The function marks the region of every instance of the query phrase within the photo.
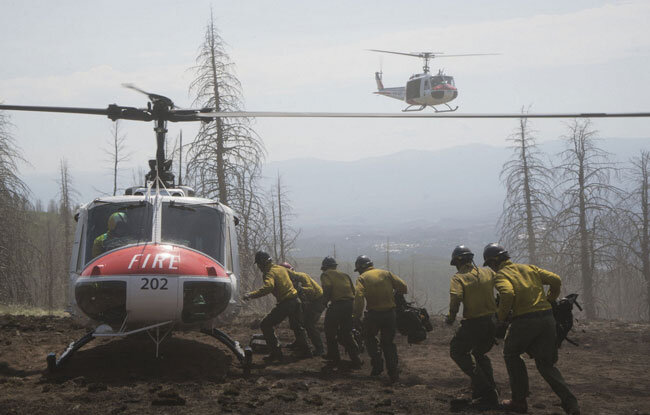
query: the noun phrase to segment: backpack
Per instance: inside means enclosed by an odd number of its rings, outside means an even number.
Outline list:
[[[424,341],[427,337],[427,333],[433,330],[428,313],[426,309],[412,306],[411,303],[407,303],[403,294],[395,294],[396,312],[396,316],[397,330],[403,335],[407,336],[407,340],[409,344],[418,343]]]
[[[573,326],[574,317],[572,312],[574,304],[582,312],[582,308],[577,301],[578,294],[573,293],[568,295],[557,302],[551,302],[554,316],[556,323],[556,344],[559,349],[564,339],[575,346],[579,345],[567,337]]]

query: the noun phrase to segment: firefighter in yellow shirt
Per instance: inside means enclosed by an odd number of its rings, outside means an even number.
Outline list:
[[[534,358],[537,369],[541,375],[560,399],[562,407],[567,414],[575,415],[580,413],[577,400],[570,390],[558,369],[554,366],[558,358],[556,342],[556,324],[552,311],[551,301],[555,301],[560,294],[561,280],[558,275],[535,266],[513,263],[504,247],[496,243],[486,245],[483,253],[485,264],[496,272],[495,285],[500,295],[500,299],[497,314],[500,321],[504,322],[512,310],[512,321],[505,337],[503,353],[510,380],[512,398],[503,402],[503,409],[520,413],[527,413],[527,396],[529,389],[527,370],[521,355],[527,353]],[[544,290],[543,285],[550,286],[547,294]]]
[[[274,264],[269,254],[259,250],[255,256],[255,263],[263,274],[263,286],[257,290],[247,293],[242,297],[245,301],[271,294],[276,298],[277,304],[264,318],[259,324],[270,352],[263,360],[269,362],[282,360],[282,353],[273,328],[288,318],[290,326],[296,335],[297,349],[307,355],[309,351],[304,331],[301,325],[301,305],[297,292],[292,283],[286,268]]]
[[[449,325],[453,324],[462,302],[463,306],[463,319],[459,328],[450,342],[450,355],[462,371],[470,377],[471,383],[473,405],[485,409],[492,409],[498,407],[498,395],[496,389],[491,362],[487,354],[494,344],[495,326],[493,319],[496,311],[496,305],[494,297],[494,272],[488,268],[477,268],[473,261],[474,255],[469,248],[463,245],[459,245],[453,250],[450,265],[455,266],[458,272],[451,278],[450,289],[450,304],[446,322]]]
[[[407,294],[407,287],[405,282],[391,272],[374,268],[371,259],[363,254],[356,259],[355,269],[360,275],[357,280],[353,316],[358,325],[367,301],[367,312],[363,322],[363,332],[372,367],[371,376],[377,376],[383,372],[383,366],[382,351],[385,360],[389,378],[394,384],[398,379],[398,355],[394,339],[396,332],[396,319],[394,293]],[[380,334],[381,351],[379,351],[376,335]]]
[[[352,361],[353,368],[359,368],[362,363],[359,357],[359,348],[352,335],[353,324],[352,315],[355,290],[349,275],[336,270],[338,265],[334,257],[329,256],[323,259],[321,267],[322,273],[320,278],[322,282],[324,303],[329,305],[326,312],[324,326],[327,345],[327,354],[324,358],[336,366],[341,360],[338,344],[339,340],[346,350]]]
[[[280,265],[288,269],[290,278],[293,284],[294,288],[298,291],[298,295],[302,303],[302,324],[306,332],[309,339],[314,347],[313,356],[320,356],[324,355],[324,347],[320,333],[316,326],[324,309],[323,296],[323,289],[308,274],[295,271],[294,267],[288,262],[283,262]],[[298,346],[297,340],[289,347],[294,348]]]

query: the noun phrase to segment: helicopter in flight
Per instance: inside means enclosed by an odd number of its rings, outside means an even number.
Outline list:
[[[433,108],[435,112],[452,112],[457,110],[458,106],[452,108],[448,103],[457,98],[458,92],[453,76],[445,75],[441,68],[435,76],[430,73],[429,61],[437,57],[441,58],[475,56],[481,56],[500,55],[495,53],[479,54],[461,54],[447,55],[442,52],[413,52],[409,53],[370,49],[370,51],[423,58],[423,73],[412,75],[407,82],[405,87],[384,87],[382,77],[382,71],[375,72],[375,77],[377,88],[376,94],[404,101],[409,105],[402,111],[420,111],[428,107]],[[445,105],[448,109],[438,110],[437,105]]]
[[[179,110],[169,98],[143,91],[131,85],[124,85],[147,95],[149,99],[146,109],[111,105],[106,108],[45,107],[0,105],[0,110],[35,111],[103,115],[114,121],[121,119],[153,122],[157,145],[155,159],[149,160],[150,171],[144,177],[144,185],[128,188],[122,196],[100,197],[80,207],[75,215],[76,228],[70,265],[69,284],[72,316],[92,329],[86,335],[70,344],[60,356],[50,352],[46,359],[49,371],[53,371],[62,366],[77,350],[96,338],[123,337],[146,331],[155,344],[157,357],[162,341],[174,330],[197,329],[225,344],[241,362],[245,372],[249,371],[253,351],[242,346],[218,328],[217,317],[237,307],[240,270],[236,231],[238,216],[232,209],[216,200],[196,197],[192,188],[175,181],[171,168],[171,160],[165,160],[165,142],[167,122],[210,121],[197,115],[201,110]]]

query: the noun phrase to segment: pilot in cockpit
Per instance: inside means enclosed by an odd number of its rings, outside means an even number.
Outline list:
[[[98,256],[107,251],[118,247],[125,244],[120,242],[124,239],[127,234],[127,214],[124,212],[115,212],[108,218],[107,232],[95,238],[92,250],[93,258]]]

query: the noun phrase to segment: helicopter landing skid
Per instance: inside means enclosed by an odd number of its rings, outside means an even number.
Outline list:
[[[409,105],[409,106],[402,110],[402,112],[409,112],[422,111],[425,107],[426,109],[426,105]],[[410,109],[413,107],[418,107],[414,109]]]
[[[88,333],[78,340],[71,343],[57,360],[55,353],[49,353],[46,358],[48,371],[53,372],[60,368],[76,351],[97,337],[125,337],[140,332],[156,329],[156,337],[155,339],[148,333],[156,345],[156,357],[158,357],[158,346],[169,333],[169,331],[160,337],[159,332],[159,328],[172,323],[172,321],[168,321],[133,330],[127,332],[123,331],[126,324],[126,317],[119,332],[113,332],[110,326],[103,324]]]
[[[452,112],[456,111],[459,107],[457,106],[453,108],[448,105],[449,104],[443,104],[445,105],[449,108],[446,110],[438,110],[435,106],[431,106],[434,110],[437,113]]]
[[[95,338],[94,330],[89,332],[81,338],[69,344],[69,345],[57,360],[55,353],[49,353],[46,358],[48,371],[51,373],[55,371],[59,368],[79,349],[91,341]]]
[[[252,349],[249,347],[242,348],[239,342],[232,339],[224,332],[216,328],[209,329],[205,328],[200,330],[201,332],[217,339],[231,350],[239,360],[244,371],[244,375],[249,375],[252,362]]]

